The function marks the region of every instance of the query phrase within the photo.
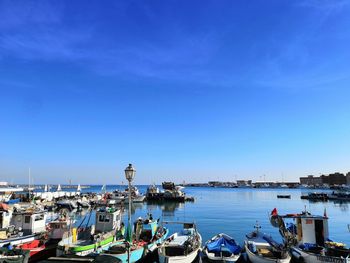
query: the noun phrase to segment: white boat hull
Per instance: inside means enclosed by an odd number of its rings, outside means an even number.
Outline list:
[[[185,256],[175,256],[169,257],[165,256],[160,253],[159,254],[159,262],[162,263],[192,263],[197,257],[199,253],[199,247],[198,249],[189,254]]]
[[[323,263],[327,262],[338,263],[350,263],[350,258],[343,258],[327,256],[319,255],[311,253],[308,253],[298,248],[294,247],[290,249],[293,256],[294,257],[298,260],[301,260],[306,263]]]
[[[223,263],[237,262],[239,259],[241,255],[242,254],[235,255],[231,257],[217,257],[213,254],[215,253],[211,253],[206,250],[205,249],[204,253],[208,260],[210,260],[212,262],[225,262]]]
[[[2,247],[9,244],[13,245],[17,245],[30,242],[33,241],[39,237],[39,235],[28,235],[30,236],[25,236],[3,240],[0,241],[0,247]]]
[[[292,260],[291,259],[290,255],[286,256],[288,257],[284,259],[274,259],[261,256],[254,254],[256,253],[251,252],[247,246],[247,244],[245,244],[245,248],[247,255],[249,259],[252,263],[288,263]]]

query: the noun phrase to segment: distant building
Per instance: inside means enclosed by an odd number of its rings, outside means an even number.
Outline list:
[[[334,185],[342,185],[347,183],[345,175],[341,173],[337,172],[335,173],[327,175],[329,176],[324,175],[320,176],[322,177],[323,184]]]
[[[250,186],[252,184],[252,180],[238,180],[236,181],[237,185],[237,186],[241,187],[242,186]]]
[[[312,185],[321,185],[325,184],[332,185],[340,185],[347,184],[347,181],[350,182],[350,174],[349,172],[347,178],[344,174],[336,172],[336,173],[331,174],[327,175],[322,175],[318,177],[311,175],[306,176],[308,177],[300,177],[300,182],[301,184]]]
[[[349,171],[346,175],[346,179],[347,183],[345,184],[350,185],[350,173]]]
[[[222,184],[222,182],[218,181],[210,181],[209,180],[208,185],[212,187],[218,186],[221,186]]]
[[[306,185],[321,185],[323,184],[322,179],[321,177],[316,177],[312,175],[308,175],[307,177],[300,177],[300,183]]]

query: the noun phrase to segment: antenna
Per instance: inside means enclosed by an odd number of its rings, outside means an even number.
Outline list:
[[[31,170],[29,166],[28,175],[28,192],[30,188],[31,178]]]

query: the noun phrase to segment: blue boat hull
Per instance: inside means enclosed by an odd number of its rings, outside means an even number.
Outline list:
[[[133,263],[141,259],[144,253],[144,247],[139,247],[141,248],[136,249],[132,251],[131,250],[130,259],[130,263]],[[127,263],[128,261],[128,253],[124,253],[120,254],[102,254],[105,255],[111,256],[117,258],[122,261],[120,262]]]

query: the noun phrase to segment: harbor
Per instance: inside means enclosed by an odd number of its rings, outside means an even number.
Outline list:
[[[350,54],[348,45],[350,38],[350,1],[339,0],[253,1],[236,0],[144,1],[122,0],[96,1],[2,0],[0,4],[0,242],[0,263],[214,263],[350,263],[350,113],[348,102],[350,95]]]
[[[344,198],[348,195],[343,192],[338,195],[334,192],[324,193],[313,193],[314,189],[277,187],[273,188],[258,188],[196,187],[182,186],[169,182],[164,182],[160,185],[132,185],[130,180],[130,186],[114,185],[103,185],[62,189],[60,186],[53,193],[46,187],[38,191],[28,192],[30,202],[11,202],[11,198],[3,201],[1,208],[2,236],[0,245],[10,253],[17,253],[18,262],[104,262],[171,262],[171,258],[181,256],[180,262],[215,262],[220,259],[226,262],[246,261],[257,263],[270,257],[268,253],[285,255],[284,262],[289,262],[293,257],[296,262],[302,262],[295,257],[296,251],[305,256],[303,251],[293,250],[294,243],[288,239],[284,241],[281,235],[287,225],[280,225],[281,220],[277,220],[277,210],[270,211],[277,206],[284,215],[282,218],[305,218],[305,214],[311,219],[324,221],[323,226],[328,229],[322,231],[326,235],[321,243],[314,238],[319,234],[297,242],[316,243],[323,256],[322,262],[348,262],[339,257],[328,258],[326,240],[336,240],[337,244],[347,244],[350,240],[350,233],[348,229],[349,207],[347,202],[310,202],[305,196],[326,197],[330,201],[336,196]],[[179,242],[190,244],[191,250],[180,252]],[[346,247],[341,247],[343,254],[350,253]],[[278,252],[278,246],[283,246],[285,250]],[[133,244],[129,253],[128,246],[126,242]],[[262,239],[264,244],[261,249],[258,244]],[[220,251],[224,243],[228,250]],[[268,254],[255,254],[261,250]],[[10,198],[8,193],[3,198]],[[15,198],[19,192],[14,191]],[[129,200],[129,188],[131,193]]]

